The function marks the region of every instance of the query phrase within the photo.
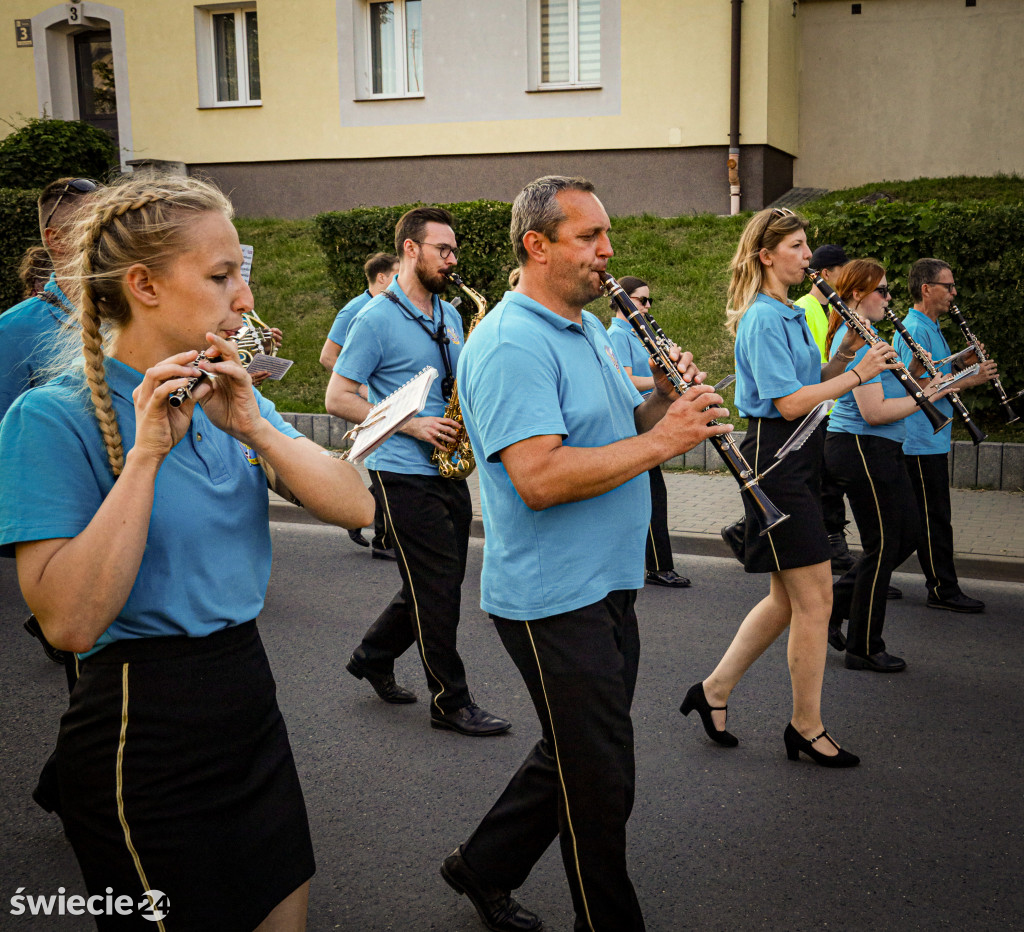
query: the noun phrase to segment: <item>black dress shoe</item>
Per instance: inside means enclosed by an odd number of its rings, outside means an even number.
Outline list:
[[[431,712],[431,727],[452,730],[467,736],[489,736],[502,734],[510,730],[512,723],[487,712],[473,703],[449,713],[439,713],[435,710]]]
[[[830,622],[828,632],[828,644],[838,651],[843,652],[846,650],[846,638],[842,632],[841,628],[841,624],[833,626]]]
[[[946,610],[962,613],[981,613],[985,607],[984,602],[966,596],[961,591],[956,594],[949,598],[942,599],[929,595],[927,601],[927,607]]]
[[[417,696],[411,691],[397,685],[393,672],[384,674],[371,671],[362,666],[353,654],[346,666],[347,671],[358,679],[366,679],[377,694],[384,702],[392,704],[409,704],[417,701]]]
[[[511,896],[511,892],[488,885],[472,872],[463,858],[461,846],[443,861],[440,872],[446,883],[461,895],[466,895],[471,901],[484,925],[493,932],[536,932],[543,928],[543,922],[537,915],[524,908]]]
[[[65,664],[66,652],[53,647],[48,641],[43,633],[38,621],[34,615],[30,615],[24,624],[25,630],[32,636],[39,640],[42,646],[44,653],[48,659],[55,663],[63,666]]]
[[[387,549],[375,547],[371,550],[372,559],[376,559],[392,561],[396,561],[397,557],[394,549]]]
[[[902,590],[890,584],[887,589],[887,600],[897,600],[902,599],[903,595]]]
[[[673,570],[665,570],[661,571],[648,571],[646,574],[646,582],[667,587],[682,588],[688,587],[692,584],[689,579],[681,576]]]
[[[841,748],[827,732],[823,731],[813,739],[806,739],[789,723],[784,732],[784,741],[789,761],[798,761],[800,752],[805,753],[818,765],[830,768],[845,768],[858,765],[860,761],[859,757]],[[837,752],[833,755],[826,755],[812,746],[821,739],[825,739]]]
[[[845,666],[850,669],[859,670],[869,670],[874,672],[887,673],[899,672],[906,668],[906,662],[901,658],[889,654],[883,650],[865,657],[846,651]]]
[[[838,532],[828,535],[831,554],[831,569],[834,574],[843,574],[854,566],[856,559],[849,551],[844,532]]]
[[[731,525],[723,527],[720,532],[723,539],[729,546],[738,560],[744,562],[745,544],[745,518],[741,518],[740,520]]]
[[[353,542],[362,547],[366,547],[370,545],[368,541],[363,537],[360,529],[353,530],[349,530],[348,535]]]
[[[688,691],[680,708],[680,712],[687,717],[691,711],[696,710],[701,718],[702,724],[708,737],[720,745],[727,747],[736,747],[739,743],[736,737],[724,729],[720,730],[715,726],[711,713],[713,711],[727,711],[727,706],[719,707],[713,707],[708,704],[702,681],[693,685]]]

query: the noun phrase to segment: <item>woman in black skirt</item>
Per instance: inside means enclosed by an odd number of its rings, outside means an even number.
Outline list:
[[[762,536],[748,503],[744,562],[747,573],[771,573],[770,593],[747,615],[721,661],[709,677],[690,688],[680,709],[685,715],[696,708],[709,738],[724,746],[735,746],[739,741],[725,729],[727,699],[750,665],[789,627],[788,659],[793,693],[792,717],[783,734],[788,756],[795,761],[801,750],[822,766],[838,767],[855,766],[860,759],[839,747],[822,724],[820,705],[832,591],[830,552],[820,504],[820,467],[824,438],[820,430],[800,450],[793,453],[760,484],[764,492],[790,518]],[[845,372],[839,359],[822,366],[820,354],[801,310],[788,301],[788,291],[803,280],[811,254],[806,241],[806,221],[789,210],[776,208],[758,212],[746,226],[731,265],[727,326],[736,336],[736,405],[750,423],[741,450],[756,472],[765,468],[805,415],[821,402],[842,395],[881,371],[894,351],[884,343],[869,350],[856,368]],[[844,356],[863,343],[851,330],[844,339]]]
[[[63,821],[93,902],[122,904],[112,915],[96,916],[99,928],[231,931],[303,929],[314,861],[302,794],[269,668],[254,620],[262,608],[271,565],[265,462],[317,518],[357,528],[372,520],[373,502],[354,469],[300,436],[252,386],[232,339],[254,299],[241,273],[242,255],[226,197],[196,179],[130,178],[92,197],[79,222],[73,295],[79,325],[58,378],[19,397],[0,428],[0,546],[15,550],[22,593],[52,645],[78,654],[79,675],[61,724],[56,752]],[[179,408],[168,397],[199,373],[196,367],[216,378],[204,378]]]

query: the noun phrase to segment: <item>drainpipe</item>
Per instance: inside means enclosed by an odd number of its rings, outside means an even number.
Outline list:
[[[740,134],[740,76],[741,54],[741,9],[743,0],[732,0],[731,49],[730,123],[730,140],[728,160],[728,174],[730,190],[730,211],[732,216],[740,213],[740,196],[741,192],[739,170],[740,150],[739,146]]]

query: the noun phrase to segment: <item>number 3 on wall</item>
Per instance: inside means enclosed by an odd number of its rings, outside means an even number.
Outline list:
[[[70,24],[82,24],[84,21],[83,3],[68,3],[67,8],[67,22]]]

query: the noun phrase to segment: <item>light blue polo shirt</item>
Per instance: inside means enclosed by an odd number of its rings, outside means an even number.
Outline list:
[[[256,617],[262,608],[272,565],[266,479],[251,450],[213,425],[197,405],[189,431],[165,458],[157,475],[153,508],[142,564],[125,605],[89,654],[116,640],[167,635],[203,636]],[[13,543],[76,536],[88,525],[115,483],[87,391],[80,391],[81,375],[76,372],[24,393],[14,404],[0,427],[0,554],[13,555]],[[106,360],[107,379],[126,453],[134,445],[135,415],[131,392],[142,382],[142,374],[114,359]],[[273,404],[254,390],[263,416],[289,438],[301,435],[281,419]]]
[[[71,323],[66,309],[72,309],[72,305],[56,283],[52,274],[44,289],[54,303],[49,302],[38,296],[27,299],[0,314],[0,419],[4,415],[15,399],[28,388],[41,384],[43,370],[50,364],[54,337]]]
[[[396,277],[388,287],[402,302],[401,308],[382,293],[371,299],[353,321],[333,371],[344,377],[368,386],[369,401],[375,404],[402,386],[428,365],[435,367],[440,375],[431,385],[422,416],[443,416],[446,404],[440,387],[445,373],[438,344],[414,317],[433,333],[440,321],[450,341],[449,350],[453,375],[464,342],[462,318],[453,306],[434,295],[432,299],[434,318],[429,318],[416,308],[400,288]],[[437,467],[429,461],[435,447],[403,433],[396,433],[365,459],[368,469],[398,473],[437,476]]]
[[[901,444],[906,436],[906,418],[882,425],[871,425],[863,418],[854,396],[856,388],[840,396],[836,402],[828,418],[828,433],[842,433],[877,436],[892,440]],[[893,373],[886,370],[863,382],[864,385],[881,384],[884,398],[900,398],[907,397],[900,381]],[[865,344],[856,352],[844,371],[848,371],[858,364],[871,348]],[[834,336],[830,352],[835,353],[845,336],[846,326],[841,326]],[[876,333],[875,328],[871,327],[872,331]]]
[[[361,294],[350,300],[337,314],[328,334],[328,339],[340,346],[344,346],[348,330],[355,316],[372,298],[368,289]]]
[[[625,367],[630,367],[633,377],[652,377],[649,363],[650,357],[642,341],[630,323],[615,315],[607,329],[608,339],[620,363]]]
[[[903,444],[904,454],[911,455],[947,454],[951,447],[952,424],[947,424],[937,434],[924,412],[916,411],[906,419],[906,437]],[[910,308],[903,322],[913,339],[932,355],[933,360],[942,360],[950,355],[950,349],[938,323],[916,308]],[[892,344],[897,350],[901,360],[909,367],[913,361],[913,354],[897,333]],[[935,406],[945,417],[951,417],[953,413],[952,403],[946,397],[934,401]],[[952,372],[952,363],[948,362],[937,368],[946,376]]]
[[[649,481],[645,473],[595,498],[531,511],[516,492],[500,459],[502,449],[533,436],[558,435],[568,447],[601,447],[635,435],[634,408],[643,401],[624,373],[599,319],[584,311],[582,326],[555,314],[524,295],[507,291],[500,303],[477,325],[460,359],[458,377],[462,412],[479,467],[485,542],[481,587],[481,608],[500,617],[519,620],[539,619],[592,604],[616,589],[638,589],[644,584],[644,545],[650,517]]]
[[[804,386],[820,383],[821,353],[808,327],[803,308],[788,305],[761,293],[740,320],[735,347],[736,369],[735,403],[743,417],[782,417],[772,399],[788,396]]]

